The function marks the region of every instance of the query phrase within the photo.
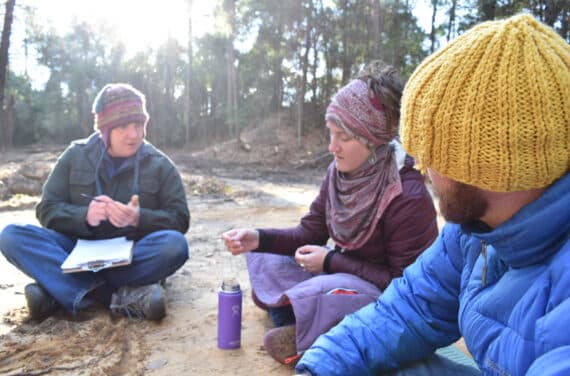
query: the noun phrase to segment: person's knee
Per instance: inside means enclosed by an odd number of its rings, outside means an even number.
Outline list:
[[[176,267],[177,268],[181,266],[186,262],[189,257],[189,250],[188,243],[184,235],[178,232],[173,231],[168,237],[162,256],[166,260],[168,260],[167,263]]]
[[[21,226],[12,224],[8,224],[0,233],[0,251],[7,257],[16,249],[15,245],[21,243]]]

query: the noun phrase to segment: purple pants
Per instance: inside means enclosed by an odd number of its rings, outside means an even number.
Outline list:
[[[376,286],[356,276],[344,273],[326,274],[313,274],[305,271],[295,262],[293,257],[266,253],[246,253],[246,259],[252,288],[260,302],[270,307],[277,307],[286,305],[291,302],[296,320],[297,351],[301,353],[310,347],[319,335],[327,331],[338,323],[347,315],[377,300],[381,292]]]

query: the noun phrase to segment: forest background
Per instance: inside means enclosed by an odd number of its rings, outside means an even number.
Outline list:
[[[112,26],[71,18],[69,31],[61,33],[52,25],[39,22],[38,9],[24,0],[6,0],[4,4],[4,18],[0,51],[0,150],[35,144],[64,144],[92,133],[91,102],[100,88],[110,82],[129,82],[146,94],[151,118],[147,139],[160,147],[176,147],[193,149],[232,139],[239,140],[243,131],[263,124],[270,118],[274,124],[294,127],[298,146],[306,132],[323,124],[323,115],[332,95],[369,61],[379,58],[397,67],[406,79],[424,58],[473,25],[482,21],[501,18],[520,12],[527,12],[549,25],[570,42],[570,0],[213,0],[213,31],[194,38],[191,13],[198,0],[186,0],[188,44],[183,46],[177,38],[170,38],[160,45],[130,54]],[[15,71],[10,59],[13,49],[25,52],[25,64],[40,66],[48,72],[46,83],[38,87],[27,72]],[[14,19],[25,24],[25,37],[13,44],[10,40]],[[418,15],[430,21],[428,28],[419,26],[416,1],[426,1],[425,14]],[[168,7],[169,1],[155,3],[157,7]],[[137,17],[135,5],[129,17]]]

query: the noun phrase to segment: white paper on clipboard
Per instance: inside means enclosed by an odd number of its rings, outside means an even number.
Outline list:
[[[61,266],[62,271],[65,273],[88,271],[96,272],[102,269],[130,264],[132,260],[133,248],[134,241],[125,239],[127,237],[119,237],[110,239],[92,240],[78,239],[74,248]]]

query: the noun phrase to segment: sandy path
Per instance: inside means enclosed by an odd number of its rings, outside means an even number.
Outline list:
[[[222,197],[191,196],[189,202],[192,215],[192,226],[187,235],[191,250],[190,260],[167,281],[168,315],[161,323],[135,322],[124,319],[112,321],[105,309],[91,310],[75,320],[60,316],[52,317],[39,324],[26,322],[27,311],[22,293],[24,287],[30,280],[0,257],[0,311],[3,321],[0,325],[0,374],[107,375],[292,375],[292,370],[273,361],[262,348],[262,335],[271,325],[266,314],[254,306],[251,300],[249,282],[243,257],[233,257],[223,250],[219,235],[227,229],[244,226],[264,227],[294,225],[305,211],[317,192],[317,184],[294,184],[224,179],[229,194]],[[238,350],[219,350],[216,345],[217,329],[217,290],[223,278],[229,275],[236,275],[244,292],[242,331],[242,347]],[[0,213],[0,229],[10,222],[35,223],[33,210]]]

